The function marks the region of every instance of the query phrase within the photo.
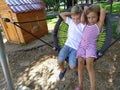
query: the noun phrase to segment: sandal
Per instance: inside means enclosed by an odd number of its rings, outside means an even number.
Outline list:
[[[80,88],[78,87],[76,88],[74,89],[76,90],[80,90]]]
[[[62,72],[60,72],[59,77],[60,80],[63,79],[64,76],[66,72],[66,68],[65,70],[62,74]]]

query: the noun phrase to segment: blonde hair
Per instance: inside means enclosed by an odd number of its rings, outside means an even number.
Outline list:
[[[76,5],[72,7],[71,12],[72,15],[75,15],[82,14],[82,10],[83,11],[81,7],[77,4]]]

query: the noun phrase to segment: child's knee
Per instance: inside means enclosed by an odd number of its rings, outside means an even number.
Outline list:
[[[77,67],[75,66],[71,66],[69,67],[73,70],[77,70]]]
[[[63,65],[64,62],[58,61],[57,60],[58,65]]]
[[[92,66],[94,63],[94,58],[87,58],[86,60],[86,64]]]
[[[87,69],[90,70],[93,68],[94,64],[94,62],[92,61],[87,61],[86,64]]]
[[[78,60],[78,64],[84,64],[85,62],[83,58],[79,58]]]

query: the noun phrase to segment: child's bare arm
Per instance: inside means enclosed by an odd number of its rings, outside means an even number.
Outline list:
[[[66,21],[66,17],[71,15],[71,12],[64,12],[60,14],[61,18],[65,21]]]
[[[81,16],[81,21],[84,25],[86,22],[86,11],[88,8],[88,6],[86,6],[85,5],[84,10]]]
[[[102,9],[101,7],[100,12],[100,17],[98,23],[99,28],[101,31],[104,23],[106,13],[105,9]]]
[[[85,15],[84,11],[81,16],[81,23],[85,24],[86,22]]]
[[[90,7],[86,6],[84,7],[84,11],[86,14],[86,10]]]

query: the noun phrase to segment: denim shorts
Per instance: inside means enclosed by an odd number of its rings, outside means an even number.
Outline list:
[[[68,57],[68,62],[70,67],[76,67],[78,64],[78,60],[77,62],[76,55],[77,51],[74,49],[70,47],[65,45],[60,51],[58,55],[58,61],[60,62],[64,62]]]

